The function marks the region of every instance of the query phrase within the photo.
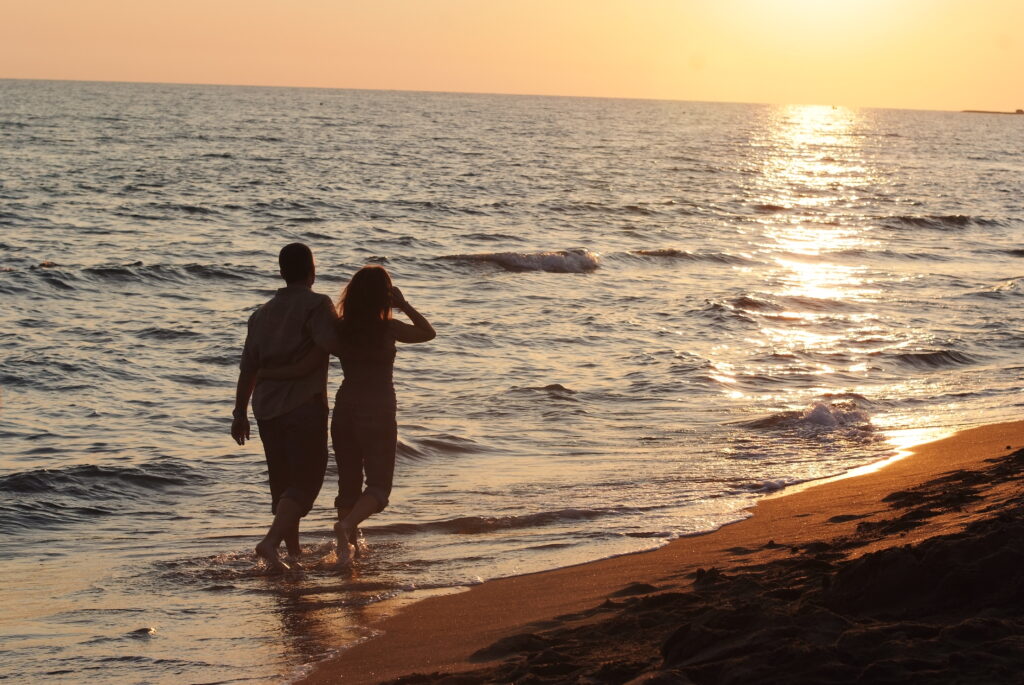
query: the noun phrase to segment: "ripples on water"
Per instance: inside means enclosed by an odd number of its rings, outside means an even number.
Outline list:
[[[2,551],[4,674],[33,679],[146,681],[278,679],[338,646],[365,637],[383,598],[415,597],[483,579],[649,548],[672,536],[721,526],[761,494],[888,456],[901,441],[1015,415],[1019,407],[1024,151],[1018,118],[925,112],[411,93],[4,81],[0,83],[0,332]],[[227,435],[236,364],[248,312],[276,289],[275,252],[293,239],[310,243],[318,256],[320,290],[332,294],[365,262],[381,263],[440,330],[436,342],[402,350],[398,364],[401,446],[395,505],[366,528],[373,552],[353,578],[327,571],[333,472],[306,529],[311,562],[302,578],[261,577],[248,551],[270,518],[259,444],[236,450]]]

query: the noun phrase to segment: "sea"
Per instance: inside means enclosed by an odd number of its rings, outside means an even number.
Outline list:
[[[375,621],[409,602],[504,577],[647,550],[740,520],[759,497],[902,456],[907,447],[969,426],[1019,418],[1024,361],[1024,117],[818,105],[776,105],[379,91],[3,80],[0,91],[0,680],[63,683],[272,683],[296,679],[316,662],[375,635]],[[246,318],[279,287],[276,252],[293,240],[309,244],[318,260],[316,290],[335,298],[360,266],[380,263],[439,333],[431,343],[400,347],[396,365],[400,441],[393,504],[363,526],[369,553],[348,573],[333,569],[334,466],[303,529],[304,571],[269,577],[251,551],[271,521],[265,465],[258,439],[239,448],[228,434]],[[342,377],[336,360],[329,374],[332,397]]]

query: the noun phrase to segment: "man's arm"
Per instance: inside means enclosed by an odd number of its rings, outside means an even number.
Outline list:
[[[235,407],[233,413],[233,419],[231,427],[231,435],[238,445],[243,445],[250,437],[250,425],[248,417],[248,404],[256,384],[257,377],[253,370],[246,368],[241,369],[236,386]]]
[[[248,404],[257,382],[257,375],[259,367],[259,357],[255,343],[250,333],[255,313],[250,318],[247,325],[247,332],[240,363],[240,371],[236,386],[235,403],[231,428],[231,435],[238,445],[243,445],[250,437],[250,426],[248,418]]]
[[[258,374],[259,379],[282,380],[306,376],[319,369],[329,362],[329,354],[316,345],[312,345],[308,353],[299,361],[291,364],[273,367],[260,367]]]
[[[340,357],[340,342],[337,336],[337,327],[338,317],[330,298],[323,295],[321,301],[312,313],[309,322],[309,333],[315,345],[323,351]]]

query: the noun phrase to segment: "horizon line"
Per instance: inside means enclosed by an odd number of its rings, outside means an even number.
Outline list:
[[[95,79],[43,78],[21,77],[0,77],[0,81],[32,81],[109,84],[187,86],[204,86],[230,88],[260,88],[355,91],[372,92],[417,93],[449,95],[486,95],[490,96],[637,101],[748,105],[763,106],[796,106],[835,107],[839,108],[962,113],[971,111],[967,109],[932,109],[924,108],[868,106],[832,103],[758,102],[735,100],[693,100],[674,98],[611,96],[595,95],[577,95],[483,91],[468,91],[388,88],[370,88],[329,86],[258,84],[207,83],[180,81],[142,81]]]

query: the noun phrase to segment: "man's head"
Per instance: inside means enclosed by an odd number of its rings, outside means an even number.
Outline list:
[[[282,248],[279,255],[280,274],[289,285],[296,284],[312,285],[315,279],[315,267],[312,253],[309,247],[301,243],[291,243]]]

